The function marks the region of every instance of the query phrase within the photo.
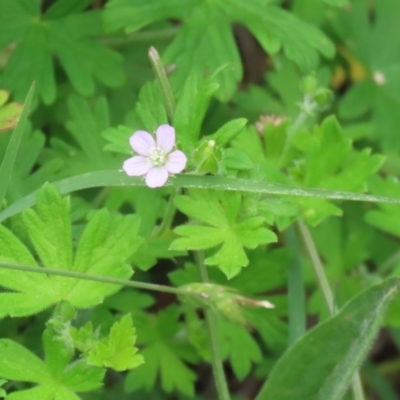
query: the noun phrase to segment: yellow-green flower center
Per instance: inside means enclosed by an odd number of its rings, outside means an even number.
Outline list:
[[[167,156],[160,147],[152,147],[149,152],[149,157],[148,157],[153,166],[157,167],[165,165],[167,157],[165,156]]]

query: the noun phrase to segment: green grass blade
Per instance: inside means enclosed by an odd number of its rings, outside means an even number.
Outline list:
[[[35,86],[35,81],[31,86],[26,97],[20,117],[16,126],[12,133],[5,155],[0,167],[0,207],[3,202],[11,177],[12,172],[25,128],[33,97]]]
[[[285,185],[270,183],[265,181],[230,178],[215,176],[203,176],[197,175],[183,174],[175,177],[169,180],[166,185],[178,188],[184,187],[189,188],[214,189],[281,195],[310,197],[330,199],[372,202],[393,203],[400,203],[400,199],[381,196],[321,189],[293,187]],[[99,187],[126,186],[146,186],[142,178],[128,177],[124,172],[116,170],[107,170],[105,171],[97,171],[83,174],[64,179],[53,183],[62,194],[68,193],[88,188]],[[0,222],[10,217],[35,204],[36,198],[36,191],[17,201],[0,213]]]

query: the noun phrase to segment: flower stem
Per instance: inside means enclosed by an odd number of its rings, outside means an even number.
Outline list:
[[[165,211],[165,213],[161,223],[158,229],[154,231],[154,236],[159,237],[161,237],[164,232],[170,228],[175,214],[175,207],[174,200],[176,196],[179,192],[174,188],[172,188],[167,207]]]
[[[310,258],[313,269],[315,274],[317,278],[317,281],[323,294],[326,304],[331,315],[334,315],[336,312],[336,308],[332,291],[327,278],[321,261],[317,251],[316,247],[309,230],[307,226],[301,221],[299,221],[298,226],[299,230],[304,242],[306,250]]]
[[[40,273],[48,275],[60,276],[68,278],[87,280],[118,285],[140,289],[170,293],[178,295],[188,295],[192,296],[194,295],[198,296],[198,294],[184,289],[171,287],[157,284],[153,284],[116,278],[90,274],[72,271],[55,269],[51,268],[16,264],[0,262],[0,268],[30,272],[36,273]]]
[[[352,388],[353,396],[354,400],[365,400],[365,398],[362,385],[359,371],[357,370],[352,379]]]
[[[160,86],[164,98],[164,102],[169,120],[170,123],[172,123],[174,118],[175,106],[176,106],[175,101],[170,84],[160,57],[158,52],[154,47],[150,47],[148,52],[149,58]]]
[[[204,308],[206,324],[210,340],[211,347],[212,367],[219,400],[230,400],[230,396],[223,367],[223,363],[219,345],[219,341],[217,329],[217,322],[215,312],[211,309]],[[202,283],[209,283],[208,273],[204,261],[204,253],[198,250],[195,254],[196,262],[198,266],[200,276]]]
[[[311,100],[310,96],[305,95],[303,101],[302,110],[297,117],[293,124],[288,130],[288,132],[284,148],[279,159],[278,165],[282,166],[285,161],[286,156],[292,143],[293,139],[296,134],[303,126],[307,120],[318,107],[318,104],[314,101]]]

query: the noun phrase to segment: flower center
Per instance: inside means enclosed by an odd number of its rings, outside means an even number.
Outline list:
[[[157,167],[165,165],[166,161],[166,157],[167,158],[162,149],[158,147],[152,147],[149,152],[149,160],[152,164],[153,166]]]

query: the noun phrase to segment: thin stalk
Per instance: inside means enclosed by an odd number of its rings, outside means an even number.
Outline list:
[[[322,292],[330,314],[333,315],[336,313],[336,308],[334,300],[334,297],[327,278],[320,258],[316,249],[316,247],[309,230],[307,226],[301,221],[299,221],[298,226],[299,230],[304,242],[306,250],[310,258],[313,269],[315,274],[317,278],[318,283]]]
[[[384,276],[390,274],[400,261],[400,251],[397,251],[397,252],[390,256],[386,261],[382,263],[379,269],[380,273]]]
[[[164,216],[160,225],[156,231],[155,229],[155,232],[154,236],[159,237],[161,237],[164,232],[170,228],[174,217],[176,208],[175,207],[174,200],[178,192],[175,188],[172,188],[167,207]]]
[[[353,394],[353,398],[356,400],[365,400],[363,389],[359,372],[357,370],[352,379],[352,383],[351,385]]]
[[[148,54],[151,63],[160,86],[162,92],[167,113],[170,123],[172,123],[174,118],[175,106],[176,106],[175,101],[170,84],[160,57],[158,52],[154,47],[150,47]]]
[[[314,102],[310,96],[306,95],[303,100],[303,105],[302,109],[306,109],[308,112],[301,111],[292,126],[289,128],[287,138],[282,152],[278,163],[281,167],[285,160],[285,158],[295,135],[303,126],[314,110],[318,109],[318,105],[315,101]]]
[[[219,400],[230,400],[230,396],[224,371],[222,358],[219,345],[219,341],[217,329],[217,322],[214,310],[205,308],[204,310],[206,325],[210,339],[213,373]],[[209,283],[208,271],[204,263],[204,254],[201,250],[195,253],[196,263],[197,263],[201,280],[204,283]]]
[[[0,262],[0,268],[6,268],[6,269],[45,274],[48,275],[60,276],[68,278],[87,280],[118,285],[140,289],[170,293],[178,295],[192,295],[198,296],[198,294],[182,289],[157,284],[153,284],[115,278],[72,271],[62,270],[44,267],[32,266],[9,263]]]
[[[289,313],[289,345],[291,345],[301,337],[303,336],[306,331],[305,291],[301,265],[299,258],[299,247],[294,229],[293,227],[289,227],[286,233],[286,241],[291,251],[291,259],[288,271],[288,291]]]
[[[317,278],[317,281],[323,294],[327,306],[329,311],[332,316],[336,314],[337,310],[334,299],[332,290],[331,289],[327,278],[320,258],[317,251],[314,241],[308,228],[302,221],[298,221],[298,227],[303,240],[313,268]],[[359,372],[357,370],[352,380],[352,391],[354,400],[365,400]]]
[[[93,200],[92,203],[93,208],[95,208],[95,209],[99,207],[104,203],[108,196],[110,191],[110,188],[105,186],[101,189]]]

